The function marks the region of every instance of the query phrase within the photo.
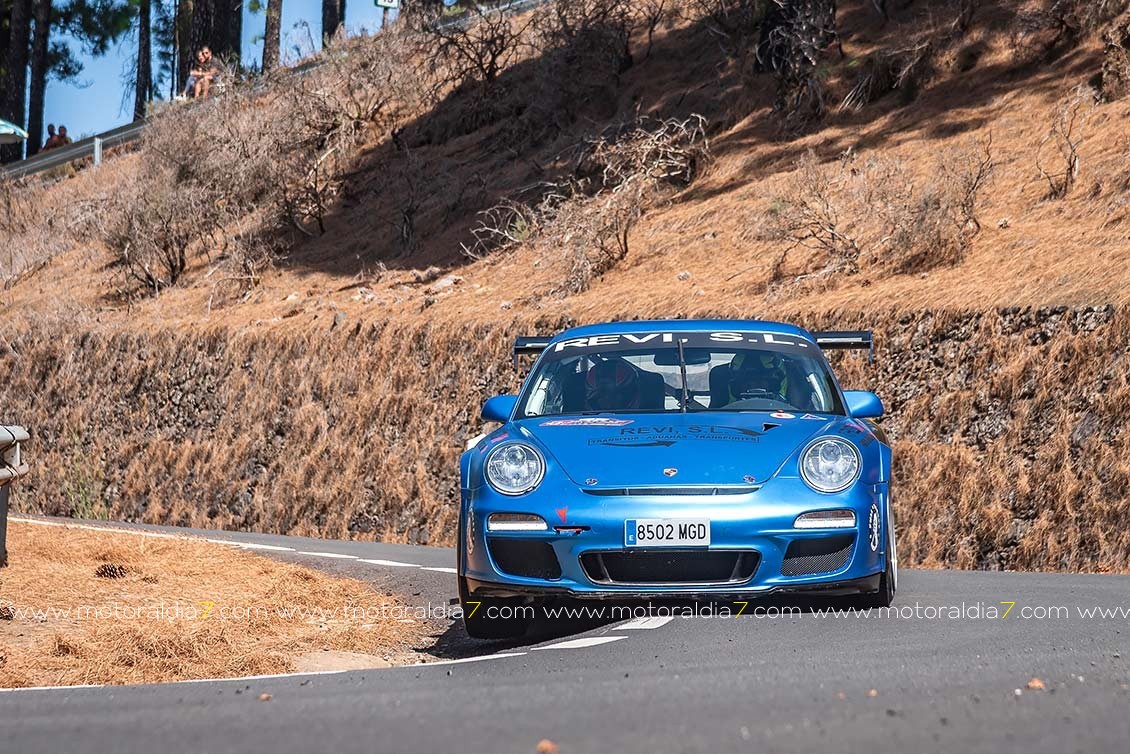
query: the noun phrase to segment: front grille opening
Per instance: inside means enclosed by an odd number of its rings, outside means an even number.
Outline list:
[[[526,578],[557,579],[561,578],[561,567],[551,544],[545,541],[505,537],[488,538],[488,545],[491,557],[498,569],[506,574]]]
[[[846,565],[851,555],[856,536],[854,532],[824,537],[799,539],[792,541],[786,551],[782,566],[782,575],[787,576],[813,575],[838,571]]]
[[[746,582],[753,577],[760,559],[757,551],[719,551],[664,549],[660,550],[634,550],[584,553],[579,560],[589,579],[596,583],[607,584],[658,585],[673,584],[734,584]]]
[[[760,489],[759,485],[752,486],[665,486],[583,489],[586,494],[597,496],[718,496],[741,495],[753,493]]]

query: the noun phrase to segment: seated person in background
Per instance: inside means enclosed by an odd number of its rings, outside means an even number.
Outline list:
[[[761,398],[787,403],[788,378],[779,356],[770,352],[742,351],[735,355],[729,366],[729,403],[754,398]]]
[[[201,49],[199,56],[201,74],[198,79],[201,83],[201,88],[198,96],[209,96],[212,86],[218,77],[219,73],[210,47],[206,46]]]
[[[45,151],[59,146],[59,137],[57,136],[54,124],[47,124],[47,131],[48,137],[42,147],[41,151]]]
[[[68,136],[67,127],[61,124],[58,129],[58,142],[56,146],[66,146],[72,144],[73,140]]]
[[[640,381],[637,371],[627,364],[619,361],[603,361],[594,365],[586,374],[586,400],[587,410],[598,411],[620,411],[640,408],[641,399]]]

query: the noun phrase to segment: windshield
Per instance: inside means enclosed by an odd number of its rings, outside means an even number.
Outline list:
[[[677,333],[655,332],[596,336],[556,342],[545,352],[519,400],[518,417],[587,413],[660,413],[704,411],[796,411],[810,413],[845,414],[841,400],[824,357],[815,344],[802,338],[774,333],[739,332]]]

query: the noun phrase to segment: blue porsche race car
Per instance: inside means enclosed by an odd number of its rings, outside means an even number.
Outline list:
[[[822,349],[872,347],[868,332],[810,333],[796,326],[760,321],[691,320],[612,323],[574,328],[550,338],[518,338],[514,353],[538,356],[518,395],[492,397],[482,408],[482,419],[502,423],[461,456],[461,507],[457,548],[459,592],[467,633],[480,639],[522,635],[535,615],[534,606],[556,597],[607,599],[699,598],[744,600],[787,591],[846,596],[868,606],[889,606],[896,588],[897,562],[890,496],[891,450],[883,432],[872,420],[882,415],[882,403],[874,393],[841,390]]]

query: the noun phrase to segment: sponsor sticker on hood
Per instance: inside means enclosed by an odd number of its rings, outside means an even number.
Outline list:
[[[539,426],[546,427],[558,427],[562,426],[585,427],[619,427],[632,424],[635,421],[631,419],[620,419],[608,417],[577,417],[569,418],[557,419],[541,422]]]

